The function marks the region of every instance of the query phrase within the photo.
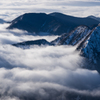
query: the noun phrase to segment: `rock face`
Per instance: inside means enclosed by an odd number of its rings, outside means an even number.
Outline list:
[[[14,46],[26,49],[30,47],[31,46],[36,45],[40,46],[43,45],[51,45],[49,42],[44,39],[39,39],[41,40],[28,41],[22,42],[15,44],[11,44]]]
[[[76,28],[68,34],[69,33],[64,34],[60,37],[59,37],[55,40],[51,42],[52,44],[57,45],[73,45],[73,46],[80,43],[87,35],[89,33],[90,33],[91,30],[86,26],[79,26]]]
[[[53,13],[49,14],[41,13],[27,13],[23,15],[22,15],[17,18],[13,20],[8,28],[9,29],[17,28],[20,29],[25,30],[29,32],[33,33],[37,35],[60,35],[64,33],[68,33],[76,27],[80,25],[85,25],[91,28],[94,26],[92,25],[96,25],[100,22],[96,20],[88,17],[84,18],[79,18],[66,15],[59,13]],[[42,33],[44,32],[48,34],[39,34],[42,32]]]
[[[98,25],[93,31],[90,37],[87,42],[86,46],[82,49],[82,54],[86,57],[92,62],[95,64],[99,63],[100,59],[100,25]]]

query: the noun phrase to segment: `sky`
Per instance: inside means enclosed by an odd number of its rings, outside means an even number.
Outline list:
[[[90,15],[94,15],[95,16],[100,17],[100,0],[11,0],[3,1],[5,0],[0,0],[0,18],[2,18],[6,20],[10,20],[9,21],[13,19],[22,14],[30,12],[34,12],[36,13],[41,12],[46,13],[59,12],[69,15],[80,17],[85,17]]]

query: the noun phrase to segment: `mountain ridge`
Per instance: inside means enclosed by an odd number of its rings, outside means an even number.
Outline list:
[[[100,17],[96,17],[92,15],[91,15],[87,17],[100,21]]]
[[[87,26],[92,29],[94,27],[98,25],[99,23],[100,22],[96,20],[91,18],[85,17],[87,18],[80,18],[67,15],[60,13],[52,13],[48,14],[42,13],[26,13],[18,17],[12,21],[11,22],[10,26],[7,29],[19,28],[17,29],[25,30],[29,32],[33,33],[37,35],[42,35],[38,33],[43,32],[50,33],[47,35],[60,35],[64,33],[68,33],[72,30],[78,26],[83,25]]]

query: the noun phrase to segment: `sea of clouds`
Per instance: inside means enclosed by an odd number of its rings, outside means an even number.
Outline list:
[[[8,24],[0,24],[0,100],[54,100],[68,100],[67,98],[67,94],[71,93],[72,94],[76,93],[74,94],[86,95],[96,97],[100,97],[100,77],[99,73],[95,70],[93,70],[83,69],[84,63],[83,63],[85,59],[78,54],[80,53],[76,51],[76,47],[66,46],[33,46],[27,49],[23,49],[12,46],[11,44],[31,40],[35,40],[43,38],[49,41],[55,40],[54,39],[59,36],[35,36],[28,32],[15,29],[13,30],[9,30],[5,29],[10,25]],[[100,1],[98,0],[65,0],[32,0],[11,0],[3,1],[5,0],[0,0],[0,18],[1,18],[7,21],[10,21],[22,14],[32,12],[46,12],[44,13],[59,12],[64,13],[70,15],[85,17],[92,14],[96,16],[100,16],[99,11],[100,13]]]
[[[24,41],[30,40],[34,40],[43,38],[49,41],[50,41],[56,38],[58,36],[40,36],[28,35],[28,33],[24,31],[18,30],[8,30],[5,28],[9,25],[7,24],[0,24],[0,100],[39,100],[48,100],[46,99],[55,100],[68,100],[66,96],[68,92],[69,93],[74,93],[82,95],[86,95],[96,97],[100,96],[100,77],[99,73],[95,70],[91,70],[81,68],[85,65],[83,63],[85,59],[78,54],[80,53],[76,51],[76,47],[68,46],[31,46],[31,47],[27,49],[23,49],[12,46],[11,44]]]

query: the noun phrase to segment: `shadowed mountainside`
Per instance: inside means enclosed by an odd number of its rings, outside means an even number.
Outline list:
[[[36,34],[36,35],[60,35],[64,33],[68,33],[75,28],[80,25],[84,25],[90,27],[88,28],[92,28],[97,25],[98,25],[99,21],[96,20],[88,17],[84,18],[73,17],[71,16],[66,15],[59,13],[53,13],[49,14],[41,13],[27,13],[25,14],[24,14],[18,17],[12,21],[11,22],[10,26],[6,29],[11,29],[15,28],[28,31],[29,32]],[[43,32],[47,33],[48,34],[43,34]],[[41,33],[42,31],[42,34]]]

